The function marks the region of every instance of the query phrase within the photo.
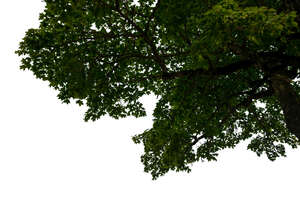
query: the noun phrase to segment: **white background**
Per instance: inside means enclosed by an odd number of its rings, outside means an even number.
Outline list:
[[[0,10],[1,44],[0,103],[0,217],[47,217],[146,216],[186,216],[190,217],[197,216],[209,217],[226,216],[234,217],[273,216],[300,217],[300,178],[299,174],[300,150],[288,150],[288,157],[270,163],[265,157],[259,158],[252,152],[246,150],[246,144],[241,144],[235,149],[221,152],[217,162],[194,164],[192,173],[170,173],[153,182],[150,175],[143,172],[140,156],[143,150],[142,146],[133,143],[130,137],[151,127],[151,110],[155,101],[149,97],[144,100],[149,114],[148,118],[115,120],[106,117],[94,122],[85,123],[83,119],[84,109],[73,104],[69,105],[63,104],[56,98],[56,92],[45,82],[35,79],[31,72],[19,70],[19,59],[14,53],[27,28],[38,27],[38,15],[44,7],[40,0],[2,0]]]

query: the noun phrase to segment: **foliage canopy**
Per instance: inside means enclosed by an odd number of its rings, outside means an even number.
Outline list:
[[[299,1],[267,0],[262,1],[250,0],[141,0],[137,1],[129,0],[45,0],[46,6],[44,12],[40,14],[40,28],[28,30],[16,53],[22,57],[21,69],[30,69],[37,78],[48,81],[51,87],[59,91],[58,98],[67,103],[74,98],[79,105],[86,104],[88,108],[85,115],[85,120],[95,120],[106,114],[116,118],[131,116],[139,117],[147,115],[140,100],[143,95],[154,94],[159,98],[153,114],[153,127],[134,137],[134,142],[144,144],[144,152],[142,159],[146,172],[150,172],[154,179],[170,170],[181,171],[189,171],[192,163],[201,160],[216,160],[217,152],[226,148],[232,148],[242,141],[249,139],[248,148],[260,155],[265,153],[271,161],[285,154],[284,143],[295,148],[299,143],[289,123],[290,113],[286,113],[285,103],[299,102],[300,84],[297,78],[300,66],[299,13],[300,6]]]

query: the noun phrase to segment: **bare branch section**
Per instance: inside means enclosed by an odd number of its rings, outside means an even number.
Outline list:
[[[241,61],[227,65],[222,67],[218,67],[212,70],[206,70],[201,68],[199,69],[185,70],[173,73],[170,73],[166,75],[164,75],[163,79],[173,79],[179,77],[183,77],[189,75],[200,75],[213,76],[228,75],[238,70],[249,68],[251,66],[255,63],[255,61],[249,60],[243,60],[245,61]]]
[[[300,140],[300,107],[300,98],[299,96],[290,83],[288,79],[287,78],[281,75],[277,74],[274,75],[273,75],[271,79],[272,81],[272,85],[275,91],[275,95],[276,95],[280,103],[282,109],[284,113],[285,119],[287,126],[288,129]]]

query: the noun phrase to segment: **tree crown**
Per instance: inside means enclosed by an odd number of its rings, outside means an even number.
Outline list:
[[[270,83],[270,78],[279,75],[290,81],[297,92],[300,93],[300,84],[297,80],[300,59],[299,20],[299,1],[290,1],[218,0],[195,1],[159,0],[45,0],[46,8],[40,15],[40,26],[36,29],[29,29],[21,43],[17,54],[23,56],[21,68],[31,70],[37,78],[48,81],[51,87],[59,91],[58,98],[67,103],[74,98],[79,105],[86,104],[88,108],[85,115],[85,120],[95,120],[106,114],[116,118],[131,116],[139,117],[147,115],[140,100],[143,95],[154,94],[159,98],[154,111],[153,127],[134,137],[134,142],[143,143],[145,152],[142,157],[146,172],[150,172],[154,179],[170,170],[189,171],[192,163],[201,160],[215,160],[219,150],[235,147],[239,142],[249,139],[248,148],[260,155],[264,152],[271,161],[285,154],[284,144],[288,144],[295,148],[298,141],[286,128],[283,113]]]

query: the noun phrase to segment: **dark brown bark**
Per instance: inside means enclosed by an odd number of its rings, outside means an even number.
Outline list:
[[[291,80],[286,77],[282,75],[276,74],[274,74],[271,78],[272,86],[279,101],[284,114],[285,120],[287,127],[291,133],[293,133],[300,141],[300,97],[295,91],[291,84]]]

